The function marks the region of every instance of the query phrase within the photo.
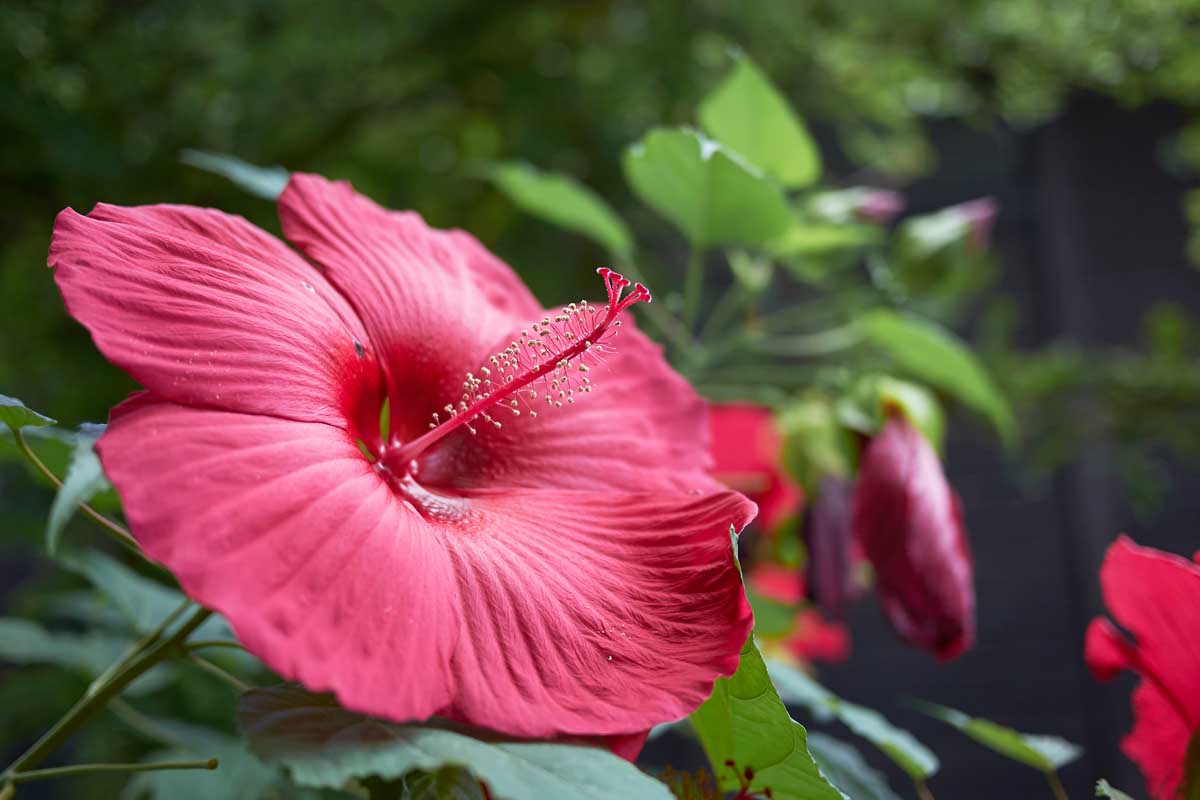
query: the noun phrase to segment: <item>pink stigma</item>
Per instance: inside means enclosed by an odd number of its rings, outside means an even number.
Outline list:
[[[595,389],[587,373],[613,349],[610,343],[622,323],[617,317],[632,305],[653,300],[645,285],[632,282],[607,267],[597,269],[606,286],[607,304],[601,309],[585,300],[565,306],[556,314],[546,316],[521,331],[516,339],[489,359],[487,364],[465,376],[461,397],[433,413],[428,432],[382,456],[389,471],[400,475],[410,472],[415,459],[435,443],[462,426],[475,435],[481,427],[503,428],[502,415],[537,417],[537,408],[562,408]],[[622,296],[626,288],[632,285],[634,290]]]

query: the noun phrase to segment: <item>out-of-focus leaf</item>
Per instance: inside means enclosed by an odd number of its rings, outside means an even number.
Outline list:
[[[53,426],[26,428],[22,434],[27,443],[50,472],[56,475],[65,475],[68,471],[79,434]],[[33,466],[19,450],[12,432],[5,426],[0,426],[0,459],[18,462],[39,482],[49,486],[53,485],[37,468]],[[89,502],[97,511],[110,512],[120,509],[120,501],[115,491],[108,487],[95,494]]]
[[[59,558],[63,565],[83,577],[107,597],[138,633],[148,633],[153,630],[185,600],[184,595],[175,589],[139,574],[112,557],[97,550],[65,553]],[[229,635],[228,623],[215,615],[204,622],[193,636],[197,638],[221,638]]]
[[[242,696],[239,711],[240,723],[253,751],[268,763],[286,767],[294,781],[302,786],[337,787],[356,777],[373,775],[385,780],[395,780],[415,770],[434,771],[445,766],[461,766],[487,785],[493,796],[519,800],[554,797],[563,800],[607,800],[617,796],[631,800],[671,800],[667,787],[605,749],[580,745],[477,739],[460,729],[429,724],[395,724],[342,710],[331,697],[312,694],[287,685],[249,691]]]
[[[49,631],[31,620],[0,617],[0,662],[26,665],[33,664],[48,664],[60,666],[87,678],[95,677],[126,654],[132,643],[131,639],[93,632],[80,634]],[[125,689],[126,693],[135,696],[155,691],[171,680],[171,669],[161,664],[136,680]]]
[[[939,453],[942,449],[945,425],[944,414],[935,396],[922,386],[885,375],[867,374],[859,377],[845,394],[839,398],[836,407],[838,421],[847,428],[857,431],[869,437],[877,434],[886,422],[888,409],[893,407],[901,411]]]
[[[801,671],[789,664],[772,660],[768,665],[772,677],[779,686],[786,687],[789,698],[805,706],[819,719],[835,717],[857,735],[871,742],[914,779],[924,780],[936,773],[940,766],[937,756],[907,731],[892,725],[880,712],[843,700],[823,687]]]
[[[859,248],[880,241],[883,235],[878,228],[866,225],[848,224],[816,223],[797,221],[781,236],[770,244],[771,253],[779,258],[784,259],[806,256],[820,256],[835,252]]]
[[[489,171],[490,180],[518,207],[535,216],[588,237],[601,244],[613,255],[627,257],[632,254],[633,240],[623,221],[599,195],[570,176],[541,170],[524,163],[508,162],[495,165]]]
[[[1007,401],[995,386],[986,371],[963,342],[951,333],[932,321],[883,309],[876,309],[859,317],[858,324],[865,337],[878,348],[888,353],[901,369],[956,397],[962,402],[988,417],[1005,441],[1011,441],[1015,431],[1014,420]]]
[[[30,409],[21,401],[16,398],[0,395],[0,423],[14,430],[26,427],[42,427],[55,424],[55,420]]]
[[[171,744],[171,748],[154,752],[144,759],[144,763],[193,760],[214,757],[218,760],[218,768],[212,771],[200,770],[146,772],[135,775],[126,785],[122,795],[123,800],[251,800],[270,797],[297,797],[296,787],[291,787],[278,769],[266,765],[253,756],[242,741],[216,731],[180,721],[146,717],[143,724],[148,723],[156,734],[157,739]]]
[[[755,627],[756,632],[763,636],[770,637],[781,636],[791,631],[794,625],[797,610],[794,606],[764,596],[748,589],[747,597],[751,604],[754,613]]]
[[[1098,797],[1108,798],[1108,800],[1134,800],[1131,796],[1111,786],[1108,781],[1104,779],[1100,779],[1097,783],[1095,789],[1095,796]]]
[[[1034,735],[1022,733],[984,718],[972,717],[960,711],[933,703],[921,702],[916,707],[929,715],[948,723],[979,743],[1000,754],[1044,772],[1053,772],[1078,758],[1082,753],[1081,748],[1066,740],[1056,736]]]
[[[760,294],[768,288],[773,274],[774,268],[773,262],[768,258],[755,256],[743,250],[735,249],[727,252],[727,258],[730,269],[736,281],[748,294],[755,295]]]
[[[852,745],[827,735],[812,731],[807,739],[810,752],[825,776],[844,793],[855,800],[902,800],[891,789],[884,775],[870,766]]]
[[[277,200],[290,179],[290,173],[286,168],[279,166],[264,167],[248,163],[232,156],[189,149],[184,149],[179,156],[181,162],[199,169],[225,177],[249,193],[268,200]]]
[[[855,448],[852,434],[835,415],[833,405],[824,397],[810,395],[786,407],[776,416],[776,423],[783,439],[782,463],[785,469],[811,494],[817,490],[825,476],[848,477],[853,469],[855,461]]]
[[[640,199],[682,230],[692,244],[698,247],[722,244],[764,245],[782,235],[793,222],[792,211],[779,188],[739,156],[693,130],[657,128],[651,131],[639,142],[627,149],[622,162],[626,179]]]
[[[840,800],[844,795],[827,781],[808,752],[804,727],[792,719],[772,683],[763,660],[751,636],[743,647],[738,668],[733,677],[717,679],[711,696],[690,718],[722,790],[736,791],[742,788],[739,778],[747,768],[754,770],[748,789],[752,792],[770,789],[775,800]],[[731,760],[735,768],[725,766]]]
[[[404,777],[404,800],[484,800],[483,790],[478,780],[473,777],[468,770],[458,767],[447,767],[429,772],[423,771]]]
[[[704,100],[699,109],[700,126],[711,136],[742,155],[750,162],[784,185],[790,187],[803,187],[814,183],[820,175],[821,165],[819,151],[803,123],[783,96],[762,72],[747,57],[739,56],[733,70]]]
[[[106,427],[100,424],[84,423],[76,434],[70,463],[62,484],[51,506],[46,529],[46,546],[49,553],[56,554],[63,529],[82,503],[88,503],[97,493],[111,488],[94,448],[95,443]]]

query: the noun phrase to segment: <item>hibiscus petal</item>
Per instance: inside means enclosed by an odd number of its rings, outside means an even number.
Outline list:
[[[1131,667],[1136,662],[1136,653],[1133,645],[1107,620],[1099,617],[1092,620],[1087,629],[1085,640],[1085,661],[1096,680],[1107,681],[1112,679],[1123,670]]]
[[[732,674],[753,621],[730,546],[730,525],[741,528],[753,517],[753,505],[732,491],[693,496],[557,491],[476,492],[467,497],[472,519],[470,529],[448,529],[445,535],[462,595],[463,632],[453,661],[459,698],[446,713],[453,718],[519,735],[540,737],[556,733],[619,734],[682,718],[704,702],[716,677]]]
[[[526,411],[517,417],[494,411],[504,428],[485,430],[475,437],[463,429],[448,436],[421,469],[423,483],[458,489],[491,486],[590,490],[602,485],[620,491],[716,491],[723,488],[706,474],[710,463],[707,403],[665,361],[660,347],[626,321],[612,345],[616,351],[588,373],[594,390],[556,409],[531,403],[536,419]]]
[[[1106,603],[1114,619],[1135,638],[1137,646],[1138,671],[1150,674],[1179,706],[1190,727],[1200,725],[1200,638],[1195,636],[1196,610],[1200,605],[1200,566],[1184,558],[1149,548],[1140,547],[1123,535],[1109,549],[1099,575]]]
[[[114,410],[109,428],[96,446],[106,471],[122,497],[132,531],[148,556],[167,565],[193,599],[226,615],[245,646],[283,676],[316,691],[332,690],[346,708],[402,720],[425,718],[450,701],[453,689],[450,662],[460,625],[454,594],[455,579],[440,533],[389,488],[362,457],[349,433],[328,425],[181,407],[143,393]]]
[[[343,425],[347,419],[367,420],[379,411],[378,370],[368,337],[350,307],[313,267],[279,241],[240,218],[213,210],[181,206],[118,207],[100,204],[86,217],[66,208],[56,220],[49,260],[70,314],[86,326],[106,357],[160,397],[182,404]]]
[[[329,181],[319,176],[296,174],[280,197],[279,210],[285,236],[309,257],[322,266],[330,280],[343,291],[360,316],[379,351],[389,382],[391,430],[404,441],[425,431],[432,412],[458,399],[465,373],[485,363],[500,335],[540,317],[543,310],[517,276],[467,233],[429,228],[417,213],[389,211],[354,191],[348,183]]]
[[[1131,700],[1135,717],[1135,727],[1122,739],[1121,750],[1139,766],[1151,795],[1158,800],[1176,800],[1176,791],[1183,777],[1186,752],[1192,731],[1180,717],[1171,700],[1151,681],[1143,679],[1132,695]]]

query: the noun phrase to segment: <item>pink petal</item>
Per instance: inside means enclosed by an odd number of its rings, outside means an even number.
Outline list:
[[[1105,599],[1113,618],[1136,639],[1137,671],[1153,678],[1176,703],[1189,728],[1200,726],[1200,639],[1197,635],[1197,610],[1200,606],[1200,566],[1184,558],[1150,548],[1140,547],[1123,535],[1109,549],[1099,575]]]
[[[1123,670],[1131,668],[1137,657],[1135,647],[1108,621],[1100,616],[1092,620],[1087,629],[1085,639],[1085,661],[1096,680],[1107,681],[1112,679]]]
[[[753,621],[731,550],[729,527],[742,528],[753,515],[753,505],[732,491],[693,496],[543,490],[472,493],[469,497],[470,529],[447,530],[443,538],[450,549],[462,597],[463,632],[453,659],[458,695],[447,715],[462,721],[523,736],[541,737],[551,734],[621,734],[683,717],[704,702],[716,677],[732,674]]]
[[[312,691],[332,690],[346,708],[402,720],[427,717],[452,699],[451,655],[460,627],[454,576],[440,530],[430,525],[383,482],[359,452],[349,433],[328,425],[181,407],[141,394],[114,410],[110,426],[97,445],[104,467],[121,496],[134,533],[146,554],[170,568],[191,598],[226,615],[242,642],[283,677],[300,681]]]
[[[800,509],[803,499],[801,489],[781,467],[782,441],[769,408],[745,404],[723,404],[713,406],[710,416],[714,475],[728,486],[744,493],[760,506],[759,524],[769,530]]]
[[[540,318],[543,310],[517,276],[467,233],[432,230],[415,212],[390,212],[353,190],[347,182],[332,182],[318,176],[296,174],[280,197],[279,208],[284,233],[303,253],[323,267],[330,281],[342,291],[357,311],[378,350],[388,379],[392,434],[405,441],[425,432],[432,412],[458,399],[466,371],[477,370],[493,352],[502,335]]]
[[[70,314],[86,326],[106,357],[160,397],[178,403],[346,426],[348,418],[367,422],[379,411],[378,371],[372,346],[351,308],[315,269],[279,241],[240,218],[212,210],[181,206],[120,207],[100,205],[85,217],[67,208],[57,217],[49,259]]]
[[[1135,727],[1122,739],[1121,749],[1139,768],[1145,778],[1150,795],[1157,800],[1178,800],[1177,789],[1183,777],[1186,753],[1192,731],[1176,711],[1174,705],[1154,683],[1143,679],[1133,693],[1131,699],[1135,717]]]

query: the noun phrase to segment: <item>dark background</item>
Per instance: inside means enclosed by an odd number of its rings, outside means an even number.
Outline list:
[[[526,218],[476,175],[489,158],[519,158],[573,173],[600,191],[653,242],[662,273],[677,274],[677,242],[630,196],[619,174],[619,152],[651,125],[691,122],[696,103],[727,69],[726,47],[739,44],[776,79],[810,121],[828,157],[829,181],[895,185],[917,213],[990,193],[1002,204],[994,240],[1002,268],[994,296],[1011,298],[1018,312],[1017,341],[1025,351],[1062,343],[1088,353],[1096,364],[1142,346],[1143,315],[1164,300],[1200,312],[1200,277],[1187,265],[1183,191],[1196,185],[1186,164],[1186,130],[1197,103],[1194,88],[1176,88],[1161,73],[1185,74],[1193,48],[1177,39],[1195,23],[1167,2],[1152,20],[1115,5],[1106,19],[1049,24],[1032,3],[997,4],[1017,19],[998,29],[986,3],[758,3],[735,11],[716,3],[505,3],[383,4],[129,2],[12,4],[0,10],[0,389],[69,424],[102,418],[131,385],[93,350],[82,330],[67,318],[43,263],[54,213],[68,204],[84,210],[96,202],[184,202],[222,207],[277,231],[271,206],[177,162],[180,148],[198,147],[346,178],[385,204],[418,209],[435,225],[467,227],[516,267],[547,305],[579,296],[578,266],[603,263],[595,246]],[[1155,455],[1162,498],[1149,512],[1133,501],[1119,437],[1091,436],[1050,469],[1031,469],[1022,452],[1005,454],[977,421],[953,420],[946,471],[962,496],[978,573],[979,645],[947,666],[898,643],[869,598],[853,614],[854,653],[847,664],[821,668],[820,679],[850,699],[882,710],[940,754],[943,769],[930,785],[939,798],[1049,797],[1042,778],[903,706],[906,696],[936,700],[1032,733],[1056,733],[1085,746],[1086,756],[1062,772],[1072,797],[1088,797],[1098,776],[1143,797],[1142,780],[1117,747],[1129,724],[1129,679],[1098,687],[1082,665],[1086,621],[1103,610],[1095,577],[1106,546],[1122,530],[1142,543],[1189,555],[1200,546],[1196,464],[1166,448]],[[21,613],[55,571],[36,549],[49,494],[7,466],[0,474],[0,606]],[[1131,64],[1122,80],[1099,80],[1080,59],[1114,52]],[[48,688],[43,717],[3,722],[31,733],[51,722],[71,694]],[[685,761],[695,754],[669,739],[647,753],[661,761]],[[926,81],[943,103],[900,103],[915,81]],[[1131,44],[1147,39],[1158,60],[1141,68]],[[983,311],[963,326],[967,335],[983,327]],[[1147,400],[1146,419],[1170,414]],[[892,772],[894,789],[911,794],[900,775]]]

